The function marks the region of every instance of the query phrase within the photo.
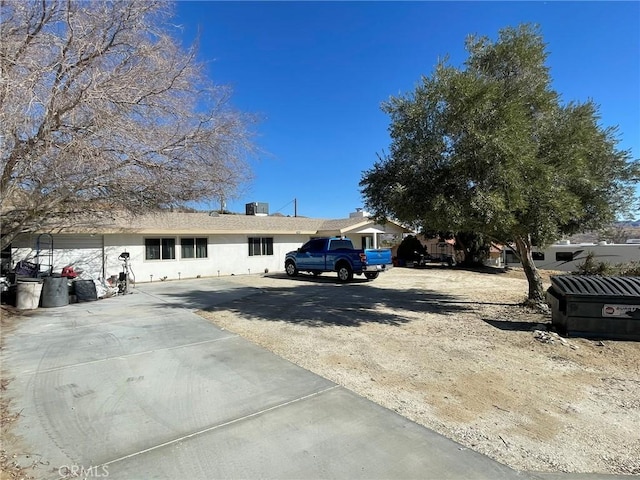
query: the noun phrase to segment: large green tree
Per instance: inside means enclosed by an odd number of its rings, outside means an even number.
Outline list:
[[[360,184],[367,207],[378,217],[391,217],[426,230],[476,232],[503,243],[513,245],[522,262],[529,284],[528,300],[539,305],[544,301],[543,285],[532,258],[532,247],[545,245],[563,236],[602,226],[629,209],[634,199],[633,183],[638,181],[639,164],[628,152],[617,149],[617,127],[601,127],[597,107],[592,101],[563,104],[558,93],[552,89],[545,44],[537,26],[522,25],[501,30],[495,42],[485,37],[469,36],[466,43],[468,58],[461,68],[450,66],[447,59],[438,63],[431,76],[424,76],[412,93],[391,98],[381,107],[390,117],[391,146],[388,153],[379,155],[374,167],[364,172]]]

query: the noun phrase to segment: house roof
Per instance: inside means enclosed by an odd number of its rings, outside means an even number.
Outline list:
[[[160,212],[136,216],[117,215],[110,223],[91,230],[95,233],[105,234],[112,233],[132,233],[152,235],[173,234],[293,234],[312,235],[344,235],[374,226],[375,222],[367,218],[327,219],[321,219],[302,217],[235,215],[200,212]],[[64,233],[87,233],[87,227],[65,229]],[[395,223],[389,222],[393,232],[406,230]],[[377,226],[379,231],[387,231],[385,227]]]
[[[373,224],[373,222],[367,218],[350,218],[346,219],[325,220],[319,228],[317,233],[327,233],[329,236],[333,232],[340,234],[344,234],[357,229],[363,227]]]

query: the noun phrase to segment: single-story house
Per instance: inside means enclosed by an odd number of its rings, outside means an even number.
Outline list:
[[[349,218],[332,220],[310,218],[251,214],[246,215],[199,212],[177,212],[167,211],[142,216],[119,216],[110,224],[90,230],[85,227],[66,229],[61,233],[40,233],[20,236],[11,243],[11,268],[21,259],[40,265],[40,271],[51,269],[52,273],[60,273],[64,267],[71,266],[77,271],[82,271],[85,278],[106,279],[119,275],[123,270],[122,253],[128,253],[130,279],[139,282],[284,271],[284,254],[299,247],[311,238],[325,236],[346,236],[352,240],[356,248],[378,248],[380,236],[386,234],[402,235],[410,230],[390,221],[378,225],[361,211],[351,214]]]

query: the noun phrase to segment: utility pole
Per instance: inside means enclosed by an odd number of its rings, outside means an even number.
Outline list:
[[[297,200],[298,199],[294,198],[294,217],[297,217]]]

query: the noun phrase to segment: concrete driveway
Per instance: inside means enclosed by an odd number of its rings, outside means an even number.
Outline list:
[[[50,309],[39,309],[22,318],[14,330],[4,333],[5,347],[2,353],[4,375],[13,379],[4,393],[12,399],[11,408],[22,412],[12,431],[18,441],[11,447],[24,454],[16,458],[23,465],[36,464],[29,473],[38,478],[60,479],[65,477],[131,479],[295,478],[300,479],[331,478],[509,479],[538,477],[514,471],[437,434],[207,322],[192,311],[261,293],[217,278],[141,284],[132,295]]]

